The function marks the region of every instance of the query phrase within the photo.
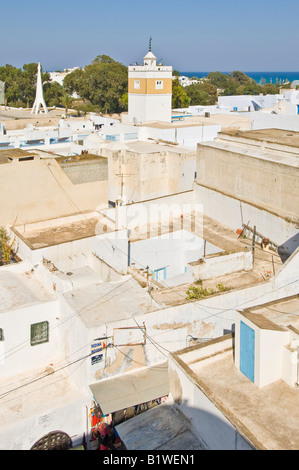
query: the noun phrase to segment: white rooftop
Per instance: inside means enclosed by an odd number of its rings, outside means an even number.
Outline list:
[[[0,314],[8,311],[26,307],[32,305],[53,300],[57,298],[47,290],[36,277],[30,264],[22,262],[15,265],[2,266],[0,272]]]

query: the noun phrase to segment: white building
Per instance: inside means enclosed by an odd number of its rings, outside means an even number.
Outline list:
[[[153,53],[149,51],[144,58],[143,65],[128,66],[128,119],[130,123],[136,123],[150,121],[162,121],[171,122],[172,96],[172,67],[157,64],[157,60]]]

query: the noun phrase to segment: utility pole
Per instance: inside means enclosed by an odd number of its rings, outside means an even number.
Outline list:
[[[253,262],[253,266],[254,264],[255,248],[255,244],[256,232],[256,226],[254,226],[253,236],[252,241],[252,250]]]

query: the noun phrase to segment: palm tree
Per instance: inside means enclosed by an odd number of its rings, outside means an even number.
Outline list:
[[[65,107],[65,118],[67,118],[68,111],[70,108],[73,102],[73,98],[69,95],[65,93],[62,98],[61,100],[61,104]]]

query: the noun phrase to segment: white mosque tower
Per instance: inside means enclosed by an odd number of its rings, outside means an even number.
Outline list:
[[[157,65],[157,59],[151,51],[151,40],[150,38],[149,50],[144,59],[143,65],[128,66],[128,121],[135,124],[150,121],[162,121],[171,122],[172,100],[172,66]]]
[[[31,113],[35,112],[37,115],[40,111],[41,105],[43,108],[45,113],[49,113],[48,112],[44,99],[43,95],[43,91],[41,75],[41,67],[39,62],[38,65],[37,78],[36,91],[36,95],[35,99]]]

